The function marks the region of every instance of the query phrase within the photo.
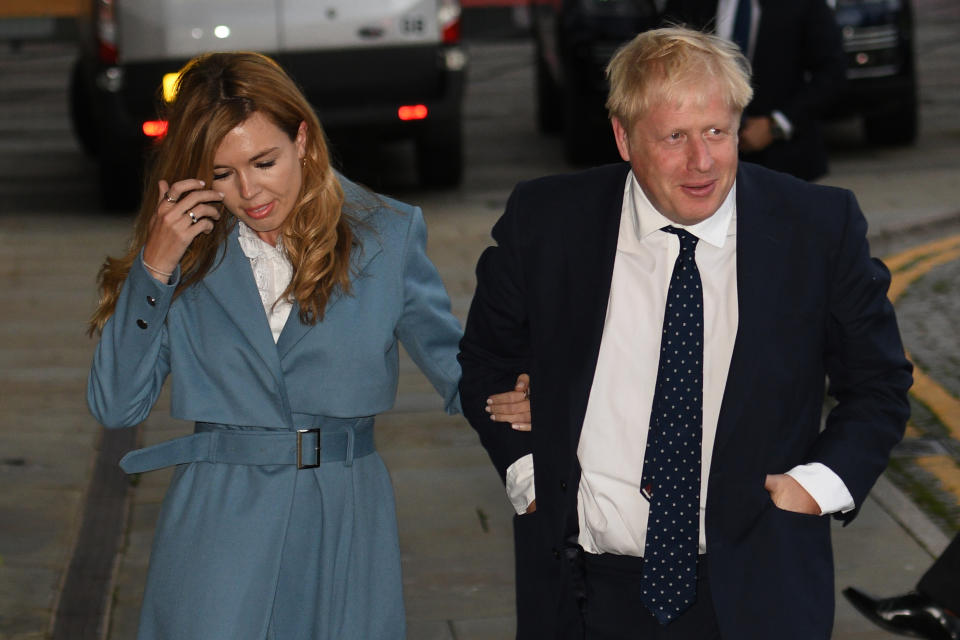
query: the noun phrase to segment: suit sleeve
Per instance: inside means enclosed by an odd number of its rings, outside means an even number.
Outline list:
[[[803,25],[796,26],[802,35],[800,51],[801,65],[808,79],[797,93],[791,96],[784,105],[774,105],[774,109],[781,111],[794,127],[806,128],[815,120],[820,119],[840,95],[846,82],[845,72],[846,68],[841,35],[832,12],[824,0],[808,0]]]
[[[426,254],[427,228],[420,209],[414,208],[405,244],[403,267],[404,308],[395,333],[409,354],[443,398],[446,411],[451,414],[461,412],[458,392],[460,369],[457,360],[457,345],[462,334],[459,322],[452,314],[449,297],[437,270]]]
[[[521,260],[523,235],[520,231],[521,208],[519,187],[511,196],[504,214],[493,228],[494,246],[488,247],[480,257],[476,270],[477,288],[469,312],[459,357],[463,372],[460,388],[464,414],[476,431],[502,478],[511,464],[531,452],[530,433],[516,431],[504,424],[491,421],[485,409],[487,396],[513,388],[517,376],[524,372],[531,372],[528,307],[528,299]],[[531,388],[535,390],[536,380],[531,378]]]
[[[87,401],[92,415],[106,427],[112,428],[133,426],[145,420],[156,401],[170,368],[166,316],[172,301],[180,269],[174,274],[173,284],[163,284],[150,276],[139,257],[132,266],[117,301],[116,309],[105,325],[95,352],[88,380]]]
[[[829,392],[838,402],[831,410],[813,451],[813,461],[822,462],[839,476],[859,507],[887,464],[891,450],[902,437],[909,411],[907,393],[912,381],[912,366],[905,356],[892,304],[887,297],[891,275],[883,263],[870,257],[866,235],[866,222],[852,194],[846,193],[845,225],[837,252],[830,296],[826,344],[826,366],[829,379]],[[841,516],[851,519],[856,511]]]

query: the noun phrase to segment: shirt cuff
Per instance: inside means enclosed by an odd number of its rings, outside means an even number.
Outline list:
[[[813,498],[821,509],[821,516],[838,512],[845,513],[851,511],[855,506],[853,498],[845,485],[838,475],[825,465],[821,463],[808,463],[810,464],[798,465],[786,473],[797,481]]]
[[[775,110],[771,112],[771,116],[779,125],[783,131],[785,139],[788,140],[792,139],[793,129],[792,124],[786,116],[781,111]]]
[[[535,500],[533,454],[527,454],[510,465],[507,470],[505,484],[508,497],[518,515],[525,514],[529,505]]]

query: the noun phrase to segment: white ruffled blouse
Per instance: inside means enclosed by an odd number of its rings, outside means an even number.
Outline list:
[[[260,238],[250,227],[238,219],[240,247],[250,261],[257,287],[275,342],[278,340],[292,308],[292,301],[279,298],[292,279],[292,266],[283,248],[282,239],[278,239],[278,245],[274,247]]]

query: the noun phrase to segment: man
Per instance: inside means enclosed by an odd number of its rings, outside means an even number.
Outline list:
[[[890,273],[869,257],[864,219],[850,192],[810,184],[737,160],[737,128],[751,93],[745,61],[735,47],[719,37],[670,27],[640,34],[614,57],[608,68],[611,88],[607,103],[618,147],[625,163],[518,184],[492,234],[498,245],[485,250],[477,267],[478,283],[461,346],[463,406],[506,485],[515,508],[518,638],[530,638],[823,639],[830,636],[834,602],[829,512],[849,522],[879,474],[904,429],[911,367],[905,359],[892,307],[886,297]],[[497,427],[485,409],[485,397],[530,371],[533,431]],[[820,430],[825,374],[837,404]]]
[[[737,43],[752,63],[755,94],[751,103],[746,107],[740,139],[741,159],[754,162],[810,181],[827,173],[827,155],[819,120],[839,96],[845,83],[845,62],[840,33],[831,10],[824,0],[667,0],[664,14],[667,20],[701,29],[715,26],[717,35]]]

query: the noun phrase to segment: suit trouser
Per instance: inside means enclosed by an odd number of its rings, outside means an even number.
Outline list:
[[[719,640],[720,636],[710,592],[706,556],[701,556],[697,568],[697,596],[694,604],[670,624],[663,627],[641,602],[640,576],[643,562],[642,558],[609,554],[595,554],[583,553],[582,570],[585,601],[580,603],[586,640]]]
[[[960,534],[957,534],[948,546],[923,576],[917,586],[918,591],[928,596],[937,603],[960,616]]]

